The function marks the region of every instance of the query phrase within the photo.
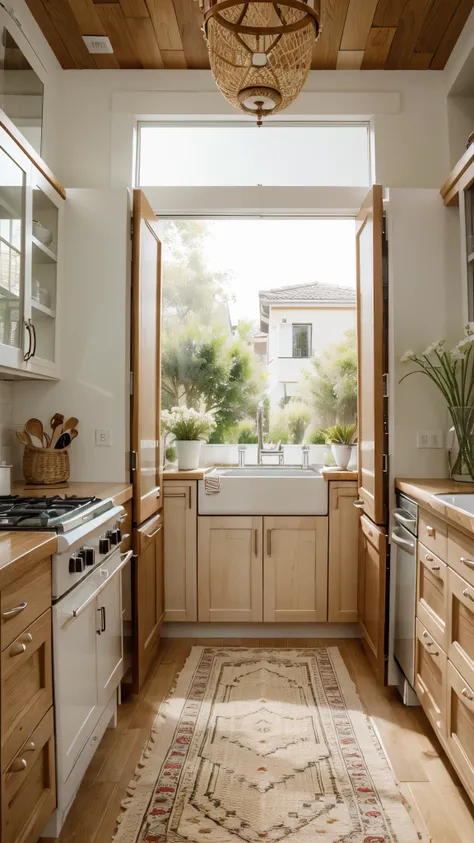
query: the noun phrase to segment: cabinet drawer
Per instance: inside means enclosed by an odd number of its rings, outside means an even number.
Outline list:
[[[448,582],[448,569],[445,563],[419,542],[418,547],[417,594],[417,615],[425,627],[443,649],[447,651]]]
[[[447,747],[457,771],[470,792],[471,800],[474,795],[474,690],[462,677],[452,664],[448,661],[447,684]]]
[[[1,643],[2,650],[11,644],[13,640],[41,615],[51,607],[52,592],[51,583],[51,559],[46,559],[4,588],[0,593]]]
[[[470,585],[474,586],[474,539],[470,538],[454,528],[448,526],[448,551],[447,562],[458,574],[467,580]]]
[[[449,570],[448,581],[449,595],[448,618],[448,656],[462,676],[474,687],[474,588],[457,574],[453,570]]]
[[[444,561],[447,559],[447,524],[440,518],[420,508],[419,514],[418,535],[419,541],[427,548],[433,552]]]
[[[26,841],[36,841],[49,819],[55,807],[54,717],[52,707],[28,738],[12,760],[2,776],[2,843],[14,843]]]
[[[445,706],[446,684],[447,656],[436,641],[417,618],[416,626],[415,675],[415,690],[424,709],[433,727],[438,734],[445,737]]]
[[[2,715],[1,732],[2,754],[2,771],[8,765],[25,740],[52,705],[51,613],[49,610],[19,636],[1,653],[1,693]]]
[[[360,527],[363,534],[368,540],[376,550],[380,550],[381,544],[383,537],[380,531],[367,516],[363,515],[360,519]]]

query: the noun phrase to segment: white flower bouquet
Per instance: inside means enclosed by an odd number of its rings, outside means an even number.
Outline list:
[[[451,474],[454,479],[470,480],[474,478],[474,322],[466,325],[464,338],[451,350],[446,349],[446,340],[441,340],[430,344],[420,355],[409,349],[402,357],[400,362],[416,364],[416,368],[404,376],[400,382],[414,374],[423,374],[429,377],[442,393],[447,403],[451,415],[459,449],[455,459],[451,463]]]
[[[178,464],[179,470],[193,470],[198,468],[202,440],[207,441],[216,425],[212,412],[199,411],[191,408],[177,406],[168,411],[162,411],[161,418],[164,431],[174,436],[178,454]]]

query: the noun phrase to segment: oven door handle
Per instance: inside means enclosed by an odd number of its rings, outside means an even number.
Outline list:
[[[393,531],[391,535],[392,542],[407,552],[411,555],[415,555],[416,546],[415,542],[410,541],[403,538]]]
[[[396,521],[401,524],[405,526],[406,525],[411,525],[416,526],[416,518],[408,513],[408,518],[407,515],[407,510],[400,508],[393,510],[393,515]]]
[[[104,580],[88,597],[80,606],[73,610],[71,614],[69,614],[62,625],[63,628],[65,626],[70,622],[80,616],[85,610],[97,597],[105,588],[116,574],[120,572],[129,562],[133,555],[133,551],[131,550],[121,555],[121,560],[111,575]]]

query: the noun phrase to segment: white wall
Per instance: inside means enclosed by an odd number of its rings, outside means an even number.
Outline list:
[[[463,335],[463,326],[459,261],[457,209],[445,209],[437,190],[396,190],[390,190],[387,207],[389,266],[390,354],[390,464],[392,477],[444,477],[449,476],[445,450],[420,449],[416,448],[416,431],[424,429],[439,429],[446,432],[448,419],[446,404],[440,393],[426,376],[415,375],[400,383],[400,379],[413,368],[408,364],[400,364],[400,358],[407,349],[420,353],[433,341],[446,338],[451,348]]]
[[[134,143],[133,131],[136,116],[207,116],[217,119],[238,117],[238,112],[229,105],[218,91],[209,71],[68,71],[61,74],[58,174],[65,184],[84,187],[130,186],[132,182]],[[444,75],[431,72],[342,71],[336,72],[313,71],[310,75],[303,93],[281,118],[348,119],[352,117],[372,120],[375,155],[375,176],[378,181],[391,186],[440,187],[448,171],[448,132]]]
[[[76,481],[122,481],[129,478],[128,470],[129,354],[130,343],[129,328],[129,193],[125,190],[74,190],[68,190],[63,274],[65,293],[62,298],[60,350],[61,354],[61,380],[55,383],[43,382],[14,383],[13,422],[21,426],[31,416],[37,417],[47,424],[55,412],[79,418],[78,435],[70,450],[72,479]],[[112,447],[96,447],[95,442],[95,428],[109,428],[112,432]]]

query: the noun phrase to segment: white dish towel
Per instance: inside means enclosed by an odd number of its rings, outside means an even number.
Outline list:
[[[205,495],[212,495],[220,493],[221,489],[221,484],[219,475],[210,475],[204,477]]]

